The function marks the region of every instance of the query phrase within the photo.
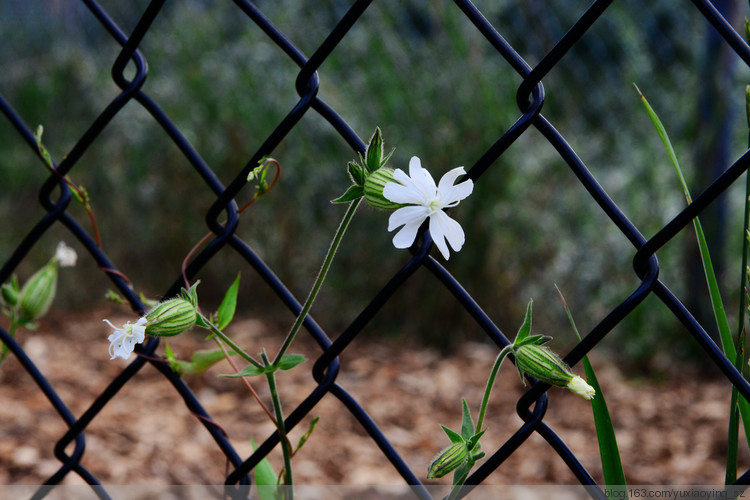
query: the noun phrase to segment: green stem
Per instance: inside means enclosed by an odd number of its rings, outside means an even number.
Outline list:
[[[279,351],[274,359],[273,364],[276,365],[289,348],[308,314],[317,295],[324,281],[336,252],[343,238],[343,236],[362,198],[359,198],[350,204],[337,230],[319,273],[307,298],[297,318]]]
[[[257,361],[236,344],[226,335],[208,320],[208,319],[201,315],[202,319],[208,326],[208,328],[212,333],[218,337],[244,359],[257,368],[262,368],[265,366]]]
[[[508,352],[506,347],[499,354],[496,359],[486,385],[476,425],[475,431],[479,433],[482,429],[483,422],[492,388],[501,364]]]
[[[15,309],[12,310],[11,317],[11,322],[9,328],[9,333],[8,331],[10,337],[15,338],[17,328],[19,325],[16,318]],[[10,351],[8,345],[2,342],[2,349],[0,353],[0,363],[2,363],[7,357]]]
[[[293,500],[293,477],[291,460],[292,452],[291,446],[286,433],[284,418],[280,398],[278,394],[275,377],[275,371],[266,374],[271,397],[276,417],[279,434],[282,447],[284,464],[284,478],[285,494],[281,497],[289,500]],[[265,351],[262,351],[261,356],[264,363],[268,365],[269,361]]]

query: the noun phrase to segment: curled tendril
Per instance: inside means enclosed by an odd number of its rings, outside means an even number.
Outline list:
[[[261,197],[269,192],[277,183],[280,177],[281,171],[281,166],[279,162],[272,158],[264,158],[256,168],[252,171],[248,177],[248,181],[257,180],[258,184],[252,198],[238,210],[238,214],[241,214],[252,205]],[[214,233],[209,232],[189,251],[182,262],[181,269],[182,274],[185,285],[189,288],[190,284],[186,270],[189,261],[204,244],[208,242],[211,237]],[[272,164],[275,168],[275,173],[270,183],[267,183],[267,173]],[[222,227],[226,227],[226,222],[223,222]]]

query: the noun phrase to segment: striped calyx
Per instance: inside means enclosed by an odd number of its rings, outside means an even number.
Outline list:
[[[574,375],[566,364],[555,354],[546,347],[533,344],[527,344],[516,347],[514,351],[516,366],[518,370],[531,376],[541,381],[552,385],[564,387],[568,385]]]
[[[384,186],[390,182],[398,182],[393,180],[393,170],[389,168],[381,168],[367,175],[364,184],[364,195],[367,202],[372,206],[376,208],[387,209],[391,210],[400,208],[402,205],[392,202],[383,196],[383,192]]]
[[[145,316],[147,323],[145,334],[153,336],[173,336],[182,333],[195,325],[197,318],[197,313],[193,304],[187,300],[180,298],[174,298],[161,303],[157,305]]]
[[[21,315],[20,323],[26,323],[31,322],[37,319],[46,313],[49,309],[56,293],[57,275],[57,263],[53,260],[40,269],[33,275],[29,279],[20,290],[18,298],[18,304]]]
[[[457,442],[448,447],[435,458],[428,468],[428,479],[439,478],[453,471],[463,464],[468,460],[468,448],[466,442]]]

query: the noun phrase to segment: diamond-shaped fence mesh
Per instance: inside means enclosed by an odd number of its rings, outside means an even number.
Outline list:
[[[658,225],[630,221],[627,211],[645,200],[615,202],[602,185],[617,181],[613,169],[590,170],[571,145],[585,144],[586,137],[565,138],[542,109],[555,116],[579,115],[603,128],[616,128],[629,106],[610,96],[632,91],[607,86],[614,80],[638,79],[616,64],[636,53],[666,88],[695,83],[701,77],[678,67],[659,73],[686,48],[680,44],[687,22],[708,21],[709,35],[732,60],[750,64],[750,48],[710,1],[663,2],[668,8],[645,7],[635,29],[622,27],[610,13],[627,2],[529,2],[523,7],[483,8],[465,0],[442,4],[440,22],[415,3],[391,3],[379,11],[373,1],[310,3],[306,26],[293,26],[277,9],[273,20],[265,15],[263,2],[236,1],[220,6],[233,43],[222,47],[212,44],[212,32],[189,23],[198,16],[212,16],[217,4],[192,2],[185,5],[152,0],[133,18],[93,0],[77,3],[50,2],[51,14],[38,13],[40,38],[46,37],[43,24],[57,15],[72,36],[90,38],[103,46],[116,41],[118,52],[101,51],[111,69],[111,82],[97,77],[81,83],[77,113],[90,118],[82,130],[63,130],[72,142],[61,155],[52,154],[57,169],[36,187],[43,213],[12,241],[5,241],[0,283],[7,282],[48,232],[68,233],[136,312],[148,309],[137,292],[138,276],[124,277],[136,267],[127,251],[170,246],[168,281],[158,281],[163,297],[175,296],[185,283],[179,266],[187,257],[186,278],[193,281],[230,253],[242,272],[266,283],[263,304],[279,303],[296,315],[302,304],[287,281],[295,279],[285,264],[314,270],[320,252],[307,256],[303,242],[268,265],[259,251],[281,226],[285,216],[267,217],[257,237],[239,232],[240,207],[252,192],[246,177],[266,155],[284,162],[299,140],[337,151],[338,165],[308,157],[304,170],[283,172],[281,181],[296,183],[300,200],[285,200],[293,210],[306,211],[310,191],[327,190],[325,202],[342,193],[345,162],[363,150],[374,125],[382,125],[389,148],[389,123],[445,118],[479,138],[466,144],[467,172],[483,197],[501,196],[513,187],[497,186],[492,174],[509,168],[531,168],[536,153],[564,163],[575,179],[575,198],[586,192],[594,219],[630,242],[632,265],[625,279],[634,286],[620,295],[563,359],[574,367],[650,296],[662,302],[732,385],[750,400],[750,386],[672,290],[661,281],[656,254],[710,207],[742,176],[750,164],[748,153],[725,160],[702,184],[692,203]],[[339,357],[421,269],[429,271],[471,325],[500,350],[511,342],[485,307],[435,256],[429,232],[424,231],[394,272],[371,266],[367,300],[354,306],[353,320],[339,317],[331,328],[308,315],[303,328],[318,344],[321,352],[308,369],[316,386],[299,405],[289,411],[286,423],[291,430],[312,413],[323,397],[334,397],[359,423],[417,497],[429,498],[421,472],[406,462],[355,397],[336,379],[343,364]],[[43,366],[38,366],[6,329],[0,335],[68,428],[53,447],[61,466],[45,483],[53,486],[72,474],[95,486],[100,481],[82,465],[87,430],[135,375],[149,363],[172,384],[189,410],[201,421],[231,465],[225,479],[227,485],[248,484],[254,467],[280,443],[277,433],[265,437],[252,455],[242,457],[187,384],[154,354],[160,343],[156,338],[137,348],[138,355],[80,414],[74,414],[49,382]],[[136,222],[155,231],[155,243],[134,238],[115,258],[98,241],[87,218],[79,215],[73,191],[63,178],[90,168],[86,157],[95,157],[98,142],[122,143],[121,158],[111,158],[96,171],[103,177],[134,152],[126,147],[137,135],[153,149],[139,157],[130,175],[145,178]],[[535,384],[518,400],[517,411],[522,421],[501,446],[486,450],[487,456],[470,475],[466,484],[479,485],[535,434],[543,437],[583,486],[597,484],[591,474],[545,419],[548,386]],[[160,78],[161,68],[169,72],[170,55],[179,42],[194,60],[178,85],[191,86],[191,72],[209,75],[217,102],[181,102],[172,81]],[[426,65],[430,80],[411,82],[417,95],[445,86],[453,99],[413,102],[406,99],[388,102],[389,75],[405,64]],[[3,138],[3,144],[25,142],[30,156],[38,153],[33,126],[16,109],[35,99],[21,89],[5,95],[0,86],[0,109],[16,136]],[[194,255],[191,241],[168,235],[183,218],[203,218],[212,236]],[[264,112],[268,129],[252,126],[252,138],[242,124],[230,123],[218,139],[214,127],[229,107],[241,112]],[[171,176],[189,177],[188,186],[162,206],[149,201],[148,182],[170,183]],[[427,62],[408,58],[431,44],[466,55],[466,68],[442,68],[439,53]],[[463,214],[470,229],[497,223],[497,213],[478,209]],[[374,31],[385,21],[404,33],[404,40],[362,36],[360,25]],[[210,165],[195,148],[216,140],[211,146],[225,151],[221,165]],[[488,91],[512,98],[514,108],[496,109],[482,107]],[[44,114],[47,135],[69,126],[65,113]],[[383,80],[363,82],[357,67],[383,68]],[[180,41],[159,34],[176,26],[190,33]],[[592,241],[561,249],[576,260]],[[86,76],[92,61],[77,61],[67,69]],[[520,167],[503,164],[503,157],[520,148]],[[524,219],[523,206],[505,210],[528,225],[544,222]],[[303,49],[294,44],[300,29],[312,33]],[[239,84],[249,72],[262,77],[248,89]],[[560,100],[550,99],[543,84],[553,81]],[[159,56],[153,64],[145,47],[150,37]],[[159,170],[177,156],[181,172]],[[97,186],[90,187],[96,205],[106,195],[119,202],[115,190],[97,199]],[[477,275],[494,273],[486,267],[462,266]],[[2,196],[15,199],[13,181],[2,188]],[[313,135],[304,124],[312,120],[325,132]],[[566,228],[564,209],[550,223]],[[451,130],[419,130],[438,139]],[[740,471],[739,484],[750,482],[750,471]],[[368,109],[374,101],[372,114],[351,111],[352,106]],[[191,201],[211,194],[204,208]],[[14,39],[8,23],[0,39]],[[451,36],[454,44],[441,46],[440,38]],[[56,50],[64,50],[65,40],[53,40]],[[545,145],[529,145],[532,134]],[[347,294],[345,279],[335,286]],[[603,498],[601,490],[591,490],[592,497]],[[475,243],[468,229],[466,247]],[[319,211],[320,204],[310,203],[309,211]],[[388,240],[383,226],[378,239]],[[640,28],[649,38],[633,35]],[[283,71],[268,71],[269,63]]]

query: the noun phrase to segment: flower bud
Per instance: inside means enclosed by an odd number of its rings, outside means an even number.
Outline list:
[[[197,313],[195,307],[187,300],[180,298],[174,298],[161,303],[155,306],[145,317],[147,322],[146,326],[145,333],[152,336],[173,336],[183,332],[195,325],[197,318]]]
[[[53,260],[40,269],[33,275],[29,279],[20,290],[18,301],[21,317],[21,323],[27,323],[33,321],[44,315],[49,309],[56,293],[57,275],[57,263]]]
[[[438,478],[442,477],[456,469],[468,460],[468,449],[466,443],[462,442],[452,444],[437,456],[428,468],[428,479]]]
[[[383,196],[383,192],[384,186],[390,182],[398,182],[393,180],[393,170],[389,168],[381,168],[367,175],[364,184],[364,192],[365,200],[372,206],[376,208],[387,209],[397,209],[403,206],[389,200]]]
[[[519,346],[514,350],[516,365],[519,370],[541,381],[552,385],[566,387],[574,376],[567,365],[555,354],[546,347],[532,344],[527,344]]]
[[[567,388],[572,392],[584,398],[584,399],[591,400],[595,395],[595,389],[591,386],[579,376],[574,376],[567,385]]]

